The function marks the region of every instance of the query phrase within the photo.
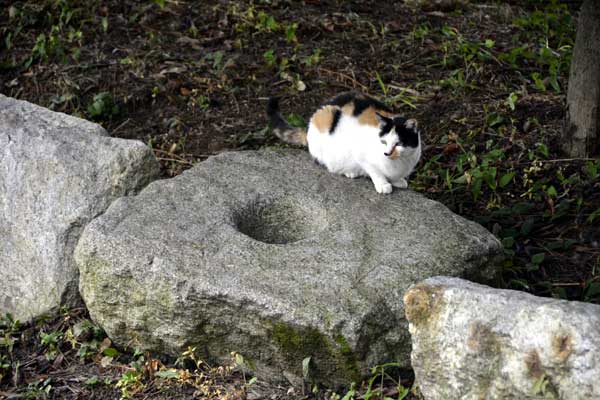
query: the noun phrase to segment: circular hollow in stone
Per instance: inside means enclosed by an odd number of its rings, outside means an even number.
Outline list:
[[[235,214],[234,221],[238,231],[258,241],[273,244],[287,244],[311,237],[324,230],[327,224],[324,211],[318,206],[303,199],[299,202],[292,199],[278,199],[274,200],[256,199]]]

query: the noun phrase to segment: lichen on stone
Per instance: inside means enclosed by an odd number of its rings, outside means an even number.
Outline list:
[[[429,286],[425,284],[417,284],[412,287],[406,292],[404,297],[405,309],[405,314],[408,321],[414,324],[421,324],[425,323],[439,311],[443,290],[439,287]]]

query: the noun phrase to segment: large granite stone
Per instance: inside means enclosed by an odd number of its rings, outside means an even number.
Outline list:
[[[412,287],[405,295],[406,310],[413,342],[412,363],[418,384],[426,400],[462,399],[466,400],[493,399],[600,399],[600,306],[591,304],[536,297],[522,292],[494,289],[455,278],[435,277],[424,281]]]
[[[140,142],[110,138],[102,127],[90,122],[0,95],[0,314],[10,312],[18,319],[27,320],[56,309],[62,305],[74,305],[78,298],[78,272],[72,257],[74,247],[85,224],[104,211],[115,198],[132,193],[148,183],[158,173],[158,166],[150,149]]]
[[[367,372],[370,365],[394,360],[409,364],[410,342],[402,299],[404,290],[421,279],[440,274],[480,278],[494,275],[493,259],[502,248],[496,238],[480,226],[450,212],[446,207],[409,190],[399,190],[388,196],[378,195],[366,179],[353,180],[332,174],[316,165],[305,151],[228,152],[213,157],[173,179],[153,182],[136,197],[120,198],[106,212],[86,227],[75,254],[81,275],[80,290],[93,319],[100,324],[114,341],[122,345],[176,354],[188,346],[195,346],[205,359],[222,361],[236,350],[255,363],[258,376],[271,380],[302,378],[302,359],[312,357],[313,376],[327,385],[345,384]]]

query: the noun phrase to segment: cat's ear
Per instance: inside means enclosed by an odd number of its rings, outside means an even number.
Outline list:
[[[379,123],[384,125],[392,121],[391,120],[391,119],[381,114],[376,112],[375,114],[377,119]]]
[[[416,119],[408,119],[405,123],[405,127],[408,129],[414,130],[418,128],[418,123]]]

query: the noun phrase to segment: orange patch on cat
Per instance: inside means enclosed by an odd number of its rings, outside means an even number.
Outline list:
[[[379,127],[379,121],[377,118],[376,113],[391,118],[393,114],[382,110],[377,110],[373,107],[369,107],[363,111],[358,117],[358,121],[360,124],[373,126],[374,127]]]
[[[333,117],[334,111],[338,108],[330,105],[326,105],[316,112],[313,117],[312,122],[320,133],[329,133],[329,131],[333,121]]]
[[[392,153],[389,157],[390,157],[390,159],[394,160],[398,159],[400,155],[400,151],[399,151],[398,147],[395,147]]]
[[[343,114],[348,116],[352,116],[354,111],[354,103],[352,102],[350,102],[346,104],[341,109]]]

